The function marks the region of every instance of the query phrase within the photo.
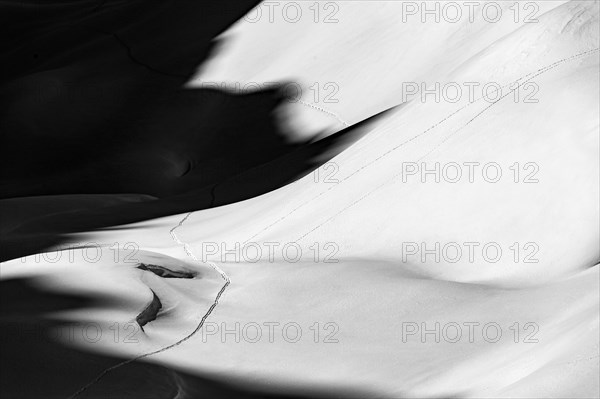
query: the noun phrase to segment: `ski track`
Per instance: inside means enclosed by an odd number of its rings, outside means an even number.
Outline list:
[[[298,100],[297,102],[311,108],[316,110],[334,117],[335,118],[345,127],[349,127],[350,125],[340,118],[339,115],[322,107],[318,106],[317,105],[313,103],[309,103],[301,100]]]
[[[496,104],[519,88],[525,83],[567,62],[590,54],[599,51],[600,48],[590,50],[560,60],[539,69],[535,72],[530,73],[519,78],[516,82],[523,81],[497,100],[493,102],[486,107],[469,120],[466,124],[457,129],[440,142],[427,153],[417,160],[417,162],[422,160],[436,150],[457,133],[462,130],[480,116],[490,109]],[[298,238],[295,243],[301,240],[350,208],[354,206],[369,196],[374,192],[380,189],[391,182],[403,173],[401,172],[394,175],[389,179],[339,211]],[[367,167],[387,155],[404,144],[403,143],[366,165]],[[460,109],[461,110],[474,103],[481,100],[481,98]],[[509,86],[509,84],[502,87]]]
[[[121,362],[103,371],[93,380],[80,389],[69,398],[74,399],[93,385],[100,381],[106,374],[118,368],[128,364],[142,359],[168,350],[181,344],[189,339],[199,331],[203,326],[206,320],[217,306],[221,297],[227,288],[231,281],[227,274],[215,264],[212,262],[206,261],[216,272],[218,272],[225,283],[218,293],[215,299],[194,330],[186,336],[174,343],[161,348],[132,358]],[[188,245],[180,240],[174,231],[181,226],[193,212],[189,212],[177,225],[170,230],[170,234],[173,240],[178,244],[182,246],[187,255],[197,262],[201,263],[193,253]]]
[[[229,276],[216,264],[207,260],[206,262],[224,279],[224,284],[216,296],[215,299],[194,330],[183,338],[165,347],[135,357],[117,364],[105,370],[93,380],[70,397],[75,398],[100,380],[111,371],[128,364],[173,348],[188,340],[200,330],[209,316],[213,313],[226,289],[231,283]],[[490,109],[497,103],[518,89],[525,83],[538,76],[555,68],[564,63],[584,56],[600,50],[600,48],[595,48],[560,60],[517,79],[516,82],[522,82],[478,113],[464,125],[449,135],[419,159],[417,161],[424,159],[460,131],[470,124],[476,119]],[[463,110],[481,100],[481,97],[453,112],[424,131],[399,144],[368,163],[357,169],[340,181],[339,185],[361,171],[398,149],[429,132]],[[332,216],[316,226],[298,238],[296,242],[301,240],[348,209],[354,206],[381,188],[388,184],[402,173],[397,173],[389,179],[364,195]],[[174,227],[169,231],[173,241],[182,246],[186,254],[198,263],[202,263],[193,253],[189,245],[179,239],[175,232],[195,211],[186,214],[184,218]],[[295,208],[284,216],[278,219],[261,230],[245,241],[244,244],[283,220],[294,212],[328,192],[338,185],[336,184]],[[303,104],[319,111],[333,116],[345,126],[350,126],[334,113],[310,103],[298,100]],[[512,82],[500,88],[508,87],[515,82]]]
[[[453,112],[424,131],[416,135],[397,145],[366,164],[355,170],[347,176],[341,179],[337,184],[329,186],[328,188],[307,201],[301,204],[262,229],[242,243],[245,244],[276,225],[301,208],[319,198],[363,170],[377,162],[391,153],[424,135],[437,127],[460,112],[483,99],[483,96],[467,104]],[[560,60],[541,68],[534,72],[531,72],[517,79],[515,82],[511,82],[501,87],[501,89],[509,86],[524,79],[526,80],[518,84],[517,89],[523,84],[549,70],[567,61],[578,58],[591,53],[597,52],[600,48],[596,48]],[[479,113],[447,138],[441,142],[433,149],[419,160],[424,158],[444,143],[451,136],[461,130],[507,95],[503,95],[496,101]],[[303,238],[311,232],[317,229],[347,209],[353,206],[390,181],[382,185],[377,187],[349,206],[343,209],[327,220],[300,237],[298,241]],[[514,92],[515,88],[506,94],[508,95]],[[390,180],[400,175],[396,174]],[[298,181],[291,184],[298,184]]]

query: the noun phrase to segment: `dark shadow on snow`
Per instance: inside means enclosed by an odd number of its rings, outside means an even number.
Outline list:
[[[0,76],[0,258],[6,260],[40,252],[61,242],[65,234],[95,230],[239,201],[282,187],[318,167],[355,140],[365,129],[356,126],[316,143],[291,143],[278,129],[273,112],[287,100],[275,89],[240,96],[209,89],[189,89],[182,87],[216,47],[213,39],[257,4],[258,0],[204,1],[199,0],[1,1],[0,6],[0,26],[11,43],[5,43],[0,54],[3,72]],[[89,298],[47,293],[24,279],[1,281],[0,397],[66,398],[97,377],[99,373],[125,359],[79,351],[48,337],[60,323],[45,315],[49,312],[94,306],[98,300],[103,307],[114,298]],[[171,398],[224,397],[247,398],[276,396],[143,362],[134,362],[110,372],[80,397]],[[311,390],[307,397],[345,396],[343,392]]]
[[[171,270],[163,266],[150,264],[141,263],[136,267],[142,270],[152,272],[160,277],[167,278],[178,278],[191,279],[196,276],[196,272],[186,271],[179,271]]]
[[[56,327],[69,325],[49,317],[47,313],[105,305],[116,298],[94,298],[83,296],[60,294],[41,289],[33,279],[11,279],[0,281],[0,394],[1,398],[67,398],[92,381],[103,371],[127,359],[111,356],[85,352],[59,342],[58,337],[69,342],[68,331],[61,336]],[[349,392],[357,394],[351,390],[305,388],[306,392],[287,390],[281,393],[268,393],[251,386],[235,385],[231,383],[145,362],[136,361],[110,371],[99,381],[81,393],[78,398],[161,399],[172,398],[187,399],[210,398],[312,398],[347,397]],[[372,396],[365,392],[364,397]]]
[[[190,89],[182,87],[217,46],[214,38],[256,5],[257,1],[242,0],[213,2],[190,0],[156,1],[84,1],[74,2],[3,2],[0,8],[0,25],[11,33],[12,45],[4,48],[0,60],[7,71],[0,76],[0,215],[7,226],[1,229],[1,260],[7,260],[39,252],[61,242],[61,235],[119,225],[236,202],[276,189],[306,174],[335,155],[357,138],[358,127],[351,127],[333,137],[313,143],[293,143],[278,129],[274,111],[287,101],[279,90],[273,89],[242,95],[236,95],[209,89]]]

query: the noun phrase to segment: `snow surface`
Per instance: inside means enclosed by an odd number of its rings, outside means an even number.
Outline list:
[[[156,291],[167,311],[148,324],[138,344],[114,343],[109,335],[96,344],[76,343],[85,349],[132,357],[154,352],[147,360],[277,392],[306,392],[309,387],[356,387],[357,396],[410,397],[599,397],[599,365],[599,141],[599,5],[598,1],[540,2],[539,24],[517,24],[509,18],[497,23],[424,24],[399,22],[400,2],[340,1],[339,24],[315,24],[309,19],[297,24],[240,22],[223,35],[227,40],[221,51],[200,70],[191,87],[207,82],[261,82],[294,80],[310,86],[314,82],[338,82],[340,102],[322,105],[329,113],[312,108],[309,91],[303,101],[289,106],[290,128],[309,136],[321,130],[331,133],[364,118],[402,103],[402,82],[497,82],[507,87],[516,81],[537,83],[537,103],[515,102],[512,92],[498,101],[410,101],[387,114],[361,139],[334,159],[338,184],[315,179],[314,173],[263,196],[226,206],[134,224],[132,229],[111,229],[86,235],[88,240],[104,244],[134,242],[143,250],[138,257],[199,271],[201,279],[169,281],[121,262],[115,265],[108,250],[99,263],[39,262],[15,260],[3,264],[2,279],[27,274],[50,276],[44,284],[66,291],[101,291],[123,299],[112,308],[65,314],[64,318],[109,323],[132,321]],[[497,162],[506,174],[514,162],[538,164],[537,184],[514,183],[510,174],[495,184],[483,180],[434,183],[402,178],[403,163]],[[213,326],[271,322],[300,324],[303,337],[294,344],[280,338],[253,343],[193,333],[227,281],[231,281],[205,321]],[[496,242],[505,251],[499,262],[471,261],[464,255],[455,263],[413,256],[403,261],[402,244],[413,242],[433,248],[435,243]],[[286,260],[278,249],[273,261],[263,258],[257,262],[211,259],[203,262],[207,243],[244,244],[299,243],[305,256],[297,264]],[[474,343],[464,337],[456,343],[416,335],[403,339],[403,322],[433,327],[435,323],[499,323],[503,337],[490,344],[476,328]],[[515,262],[509,247],[516,242],[537,244],[536,263]],[[314,342],[310,325],[337,324],[336,343]],[[333,243],[337,263],[313,262],[313,244]],[[534,343],[523,342],[528,322],[538,326]],[[518,344],[510,328],[516,321],[520,327]]]

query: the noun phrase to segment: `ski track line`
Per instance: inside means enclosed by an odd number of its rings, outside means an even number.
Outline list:
[[[71,399],[75,398],[93,385],[100,381],[106,374],[120,367],[136,361],[168,350],[181,344],[189,339],[199,331],[203,326],[206,320],[217,306],[221,297],[231,282],[227,274],[215,264],[212,262],[206,261],[215,271],[219,273],[221,277],[225,282],[218,293],[215,299],[194,330],[186,336],[174,343],[153,351],[140,355],[119,363],[103,371],[92,381],[80,389],[69,398]],[[170,234],[172,238],[177,244],[182,245],[187,255],[197,262],[201,263],[193,253],[188,245],[180,240],[174,231],[181,226],[193,212],[189,212],[177,225],[170,230]]]
[[[504,95],[486,107],[469,120],[465,125],[454,131],[424,155],[417,160],[417,162],[422,160],[428,156],[451,138],[455,136],[455,134],[462,130],[480,116],[490,109],[496,104],[519,88],[525,83],[555,68],[564,63],[584,56],[600,50],[600,48],[595,49],[584,52],[562,59],[542,68],[538,69],[536,72],[530,73],[516,80],[518,82],[527,77],[523,82],[518,84],[516,88],[512,89]],[[335,218],[348,209],[354,206],[369,196],[374,192],[380,189],[391,182],[400,175],[403,173],[401,172],[394,175],[386,181],[347,206],[343,208],[338,212],[313,228],[298,238],[295,242],[300,241],[310,234]],[[382,156],[371,162],[369,165],[373,163],[392,151],[388,151]],[[394,148],[395,150],[398,146]]]
[[[340,118],[337,114],[322,107],[320,107],[313,103],[309,103],[302,100],[298,100],[297,102],[311,108],[332,116],[336,118],[344,127],[349,127],[350,125]]]
[[[359,172],[375,163],[392,152],[424,135],[438,126],[458,113],[483,99],[485,97],[481,97],[465,105],[448,115],[444,118],[428,128],[424,131],[395,146],[378,157],[364,165],[339,181],[338,184],[331,186],[314,197],[298,206],[285,215],[276,220],[255,234],[243,243],[244,244],[272,227],[282,221],[302,207],[313,201],[335,188],[339,184],[344,182]],[[516,80],[516,82],[534,74],[535,72],[526,75]],[[500,87],[501,89],[509,86],[515,82],[512,82]],[[298,180],[291,184],[299,184]]]

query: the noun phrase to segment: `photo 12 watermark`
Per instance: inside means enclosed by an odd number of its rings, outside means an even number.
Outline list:
[[[302,341],[311,342],[317,344],[321,343],[326,344],[339,343],[339,339],[338,334],[340,329],[337,323],[333,322],[317,322],[303,323],[292,321],[283,322],[267,321],[254,321],[245,323],[235,322],[226,323],[206,322],[202,327],[200,334],[203,343],[215,342],[228,343],[256,343],[260,342],[267,343],[281,343],[294,344]]]
[[[494,24],[507,20],[517,24],[533,24],[539,22],[538,18],[541,14],[539,1],[468,1],[438,1],[429,0],[425,1],[401,1],[401,23],[408,23],[447,23],[451,24],[464,23],[474,23],[478,21]]]
[[[242,20],[251,24],[267,23],[271,24],[276,23],[289,23],[294,24],[305,21],[317,24],[335,24],[339,23],[340,2],[336,1],[263,1],[246,15]]]
[[[513,162],[509,164],[503,164],[496,162],[464,161],[449,161],[445,162],[402,162],[401,169],[402,183],[414,182],[427,183],[475,183],[482,182],[494,184],[503,181],[511,182],[517,184],[535,184],[540,182],[538,175],[541,167],[535,162],[526,161],[524,162]]]
[[[539,263],[538,254],[540,250],[540,246],[535,242],[515,242],[508,246],[492,241],[444,242],[402,242],[400,246],[401,250],[402,263],[455,263],[463,261],[470,263],[483,263],[494,264],[499,262],[504,259],[517,264],[521,264]]]
[[[194,87],[201,89],[217,90],[237,95],[244,95],[261,91],[276,89],[279,90],[286,102],[295,103],[299,102],[303,99],[313,104],[334,104],[340,102],[339,94],[340,88],[339,84],[333,81],[317,82],[318,81],[302,83],[292,81],[282,82],[273,81],[265,82],[211,81],[200,81],[194,83]]]
[[[84,243],[71,243],[57,246],[46,252],[22,257],[20,259],[20,263],[70,263],[70,264],[83,262],[88,263],[97,263],[101,261],[110,261],[116,263],[126,263],[137,264],[141,262],[136,256],[139,251],[139,245],[134,242],[129,242],[121,243],[115,242],[111,244],[99,244],[95,242],[88,242]]]
[[[340,261],[335,257],[339,250],[339,245],[334,242],[326,242],[322,243],[316,242],[304,247],[296,242],[247,242],[243,243],[239,242],[228,243],[224,242],[207,242],[201,243],[199,259],[203,262],[209,261],[227,263],[275,263],[279,262],[290,263],[306,262],[317,263],[337,263]]]
[[[140,341],[140,331],[144,331],[136,321],[122,322],[116,322],[108,324],[93,322],[69,322],[62,326],[53,326],[51,327],[46,324],[37,322],[18,322],[10,323],[10,327],[0,334],[4,342],[27,342],[31,340],[42,341],[60,341],[72,343],[77,342],[81,342],[91,344],[96,344],[104,339],[107,342],[118,344],[122,343],[127,344],[138,344]]]
[[[515,343],[524,343],[529,344],[540,342],[536,336],[539,331],[539,325],[534,322],[515,322],[507,324],[503,324],[493,321],[483,322],[465,321],[459,322],[453,321],[441,323],[442,322],[422,322],[409,321],[402,322],[401,331],[401,339],[403,343],[411,342],[430,343],[472,343],[483,342],[492,344],[498,342],[503,338],[510,339]]]
[[[424,103],[431,102],[440,103],[444,102],[454,104],[464,101],[471,103],[481,100],[491,104],[505,98],[516,103],[531,104],[535,104],[539,103],[538,95],[540,88],[538,84],[532,81],[520,82],[515,82],[508,84],[503,84],[496,82],[453,82],[402,82],[402,91],[401,102],[418,101]]]

